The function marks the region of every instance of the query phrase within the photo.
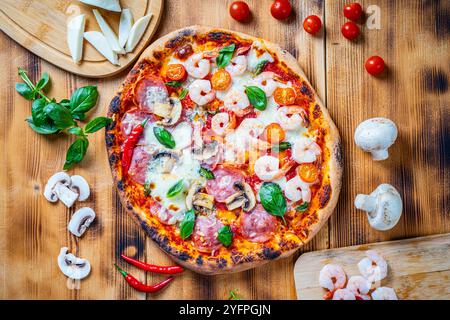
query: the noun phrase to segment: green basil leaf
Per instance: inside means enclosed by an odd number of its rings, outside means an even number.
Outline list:
[[[260,88],[256,86],[247,86],[245,90],[245,92],[252,106],[257,109],[261,111],[265,110],[267,105],[267,98],[265,92]]]
[[[97,117],[90,121],[85,127],[85,132],[88,133],[93,133],[103,128],[113,121],[112,120],[112,119],[105,117]]]
[[[216,57],[216,62],[218,69],[223,68],[227,66],[231,60],[232,59],[235,48],[235,44],[234,43],[221,49],[217,58]]]
[[[44,91],[48,84],[49,84],[50,80],[49,75],[45,72],[44,72],[41,77],[41,79],[37,82],[36,86],[36,90],[40,90]]]
[[[148,182],[146,182],[144,186],[144,194],[147,198],[148,197],[151,195],[151,190],[150,183]]]
[[[296,207],[296,211],[301,212],[303,212],[307,210],[309,205],[309,203],[307,202],[303,202],[302,204]]]
[[[261,61],[257,64],[253,73],[256,76],[262,73],[263,70],[268,62],[268,60],[263,60]]]
[[[42,134],[47,135],[56,133],[60,130],[59,129],[55,127],[54,123],[49,121],[49,122],[42,124],[39,126],[35,125],[33,121],[32,117],[30,117],[26,119],[26,120],[31,129],[40,134]]]
[[[96,105],[98,98],[98,91],[96,86],[86,86],[77,89],[72,95],[70,99],[70,109],[73,114],[87,113],[89,110]]]
[[[231,229],[230,226],[224,226],[219,230],[217,238],[223,245],[227,247],[231,245],[233,237],[233,234]]]
[[[287,207],[286,200],[280,187],[278,184],[271,182],[264,182],[259,191],[260,200],[262,205],[267,212],[275,216],[280,216],[284,219],[284,214],[286,213]]]
[[[278,152],[287,150],[291,148],[291,143],[289,142],[282,142],[277,145],[274,145],[272,148],[272,152]]]
[[[66,154],[66,158],[63,170],[67,170],[73,167],[73,165],[78,163],[82,161],[87,151],[89,145],[89,141],[84,137],[78,137],[70,146]]]
[[[193,209],[190,210],[186,212],[183,220],[180,224],[180,235],[183,240],[185,240],[190,237],[194,229],[195,221],[196,218],[195,213]]]
[[[241,300],[241,299],[238,294],[237,290],[235,289],[236,290],[231,290],[229,293],[229,300]]]
[[[43,98],[41,98],[34,101],[33,100],[32,107],[32,114],[33,124],[39,127],[49,122],[50,119],[44,110],[47,104],[46,100]]]
[[[68,109],[54,102],[50,102],[52,103],[47,104],[44,109],[45,113],[54,121],[55,125],[58,129],[64,129],[72,126],[76,126],[77,125],[74,121],[70,112]]]
[[[84,121],[87,117],[85,113],[72,113],[72,115],[73,119],[80,120],[80,121]]]
[[[70,100],[68,99],[63,99],[58,103],[61,105],[69,109],[70,109]]]
[[[27,100],[34,100],[36,95],[36,92],[27,85],[28,84],[22,83],[16,83],[15,86],[16,91]]]
[[[177,182],[177,183],[170,187],[166,194],[167,198],[171,198],[183,191],[185,187],[183,178]]]
[[[72,127],[67,130],[68,133],[73,134],[79,136],[85,136],[85,135],[82,128],[78,127]]]
[[[212,180],[215,179],[214,173],[208,169],[203,167],[200,167],[199,172],[200,175],[204,177],[208,180]]]
[[[172,135],[170,132],[163,128],[154,126],[153,130],[154,134],[157,139],[160,143],[168,148],[172,149],[175,148],[176,145]]]
[[[178,100],[183,100],[186,96],[188,94],[188,90],[184,88],[183,89],[180,94],[178,98],[180,99]]]
[[[182,82],[178,81],[171,81],[164,83],[168,86],[176,88],[176,87],[180,87],[182,86]]]

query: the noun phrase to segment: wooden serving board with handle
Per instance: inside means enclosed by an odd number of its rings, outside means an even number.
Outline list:
[[[320,271],[325,264],[331,263],[341,265],[346,272],[348,277],[359,274],[357,264],[365,255],[365,250],[374,250],[384,257],[388,263],[388,277],[381,281],[381,285],[394,288],[399,299],[450,299],[450,233],[447,234],[384,242],[306,253],[299,257],[294,268],[294,273],[297,296],[298,300],[321,300],[326,291],[320,287],[318,281]]]
[[[66,38],[67,21],[80,14],[86,14],[86,26],[85,31],[101,31],[91,9],[97,8],[113,30],[118,34],[120,13],[108,11],[82,3],[77,0],[3,0],[0,9],[0,29],[21,45],[35,54],[55,65],[70,72],[84,76],[97,78],[111,76],[118,73],[126,68],[139,56],[143,49],[147,46],[159,23],[161,14],[163,10],[163,0],[120,0],[122,8],[131,8],[135,22],[143,16],[152,12],[153,16],[141,40],[132,53],[120,56],[119,66],[112,65],[88,42],[84,41],[83,61],[78,65],[72,61]]]

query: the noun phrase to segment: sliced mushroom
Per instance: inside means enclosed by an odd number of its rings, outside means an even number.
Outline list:
[[[95,213],[91,208],[87,207],[83,207],[76,211],[71,218],[71,219],[68,225],[68,230],[74,235],[78,237],[81,237],[96,217]]]
[[[58,198],[61,202],[63,202],[66,207],[70,208],[78,198],[79,194],[75,192],[65,185],[60,183],[55,186],[55,191]]]
[[[155,104],[153,112],[157,115],[164,118],[156,123],[166,126],[171,126],[176,124],[181,117],[182,109],[182,105],[180,99],[171,97],[169,100],[170,104],[164,103],[159,103]]]
[[[72,254],[68,252],[68,247],[63,247],[60,251],[58,258],[58,265],[60,269],[68,278],[76,280],[80,280],[88,276],[90,272],[91,268],[90,264],[88,260],[79,258]]]
[[[214,140],[210,142],[199,147],[194,147],[192,150],[194,159],[201,161],[204,161],[209,159],[213,157],[218,154],[219,150],[219,145],[218,141]]]
[[[233,210],[242,207],[243,210],[247,212],[252,210],[256,204],[256,199],[252,189],[247,183],[241,181],[234,183],[234,188],[239,191],[230,196],[225,200],[228,210]]]
[[[159,173],[170,173],[177,162],[178,162],[180,155],[178,152],[174,151],[160,150],[162,151],[157,151],[154,155],[149,167],[149,171],[151,171]]]
[[[193,209],[201,211],[206,209],[208,210],[212,210],[214,206],[214,196],[210,195],[206,193],[202,193],[201,190],[206,186],[199,182],[194,182],[190,188],[186,197],[186,205],[188,210]]]
[[[71,185],[71,179],[69,175],[65,172],[58,172],[49,178],[44,190],[44,195],[47,200],[51,202],[55,202],[58,201],[58,196],[56,193],[56,186],[61,185],[63,185],[67,187]]]
[[[78,175],[74,175],[72,176],[71,177],[71,182],[70,189],[75,192],[79,194],[78,199],[78,201],[82,201],[86,200],[89,196],[90,194],[90,190],[89,186],[87,182],[82,176]]]

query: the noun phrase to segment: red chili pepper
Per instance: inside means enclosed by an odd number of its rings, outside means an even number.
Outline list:
[[[115,266],[118,270],[124,277],[128,284],[135,289],[141,292],[150,293],[156,292],[161,290],[162,289],[170,282],[175,278],[171,277],[170,277],[163,281],[154,285],[147,285],[142,283],[138,280],[122,269],[116,264],[115,265]]]
[[[127,176],[129,168],[131,164],[132,157],[135,146],[141,135],[149,118],[147,118],[140,124],[135,127],[131,132],[124,144],[122,159],[122,165],[123,177]]]
[[[156,273],[165,274],[175,274],[183,272],[184,270],[182,267],[178,266],[159,266],[145,263],[126,256],[123,253],[121,256],[124,260],[133,265],[143,270],[144,270]]]

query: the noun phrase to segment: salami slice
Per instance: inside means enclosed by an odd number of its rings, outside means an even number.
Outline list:
[[[149,118],[149,114],[139,109],[135,109],[125,113],[122,118],[121,125],[121,133],[123,138],[126,139],[134,128],[138,125],[142,123],[148,116]]]
[[[220,168],[213,171],[215,178],[216,179],[208,180],[206,185],[206,189],[209,194],[214,196],[216,201],[220,202],[224,202],[228,197],[237,192],[233,186],[235,182],[241,181],[245,180],[243,176],[239,171],[226,168]]]
[[[193,234],[193,238],[195,245],[199,251],[210,253],[218,249],[222,246],[221,242],[217,239],[217,235],[219,231],[224,225],[215,217],[211,216],[199,216],[196,220],[195,226]]]
[[[158,218],[158,220],[162,223],[167,225],[171,225],[175,224],[178,220],[171,211],[166,208],[163,207],[160,203],[156,202],[155,201],[150,208],[150,213]]]
[[[135,89],[136,100],[140,108],[145,111],[149,112],[153,112],[153,106],[157,103],[169,103],[169,96],[168,91],[163,81],[156,77],[143,78],[145,79],[140,80]]]
[[[139,146],[134,149],[131,164],[128,173],[131,179],[137,183],[141,184],[145,184],[147,170],[149,162],[151,157],[144,147]]]
[[[240,232],[247,240],[260,243],[264,242],[268,240],[272,237],[272,233],[276,231],[278,222],[276,218],[265,211],[262,205],[258,204],[250,213],[242,213],[240,217]]]

